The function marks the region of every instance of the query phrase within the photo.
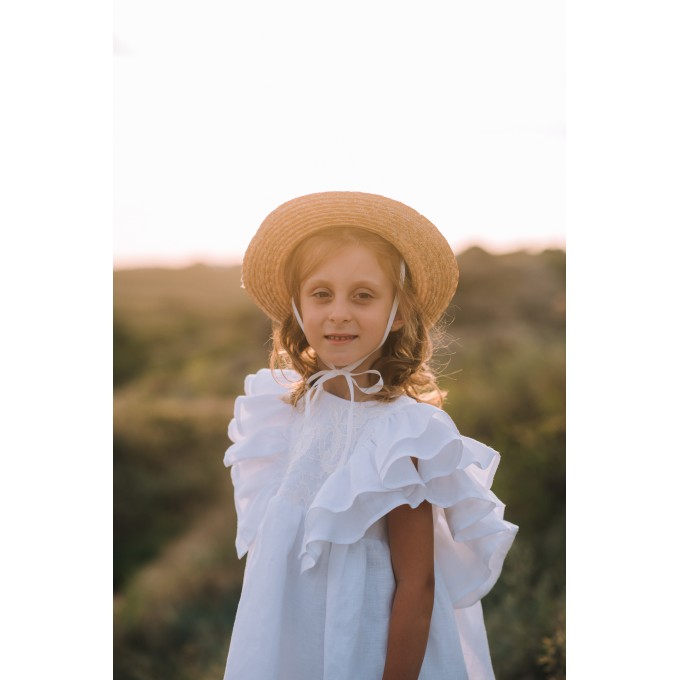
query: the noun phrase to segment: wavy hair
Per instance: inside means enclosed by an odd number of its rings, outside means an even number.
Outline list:
[[[435,376],[429,365],[433,350],[432,339],[420,313],[407,268],[403,288],[399,282],[402,257],[395,247],[377,234],[355,227],[336,227],[318,232],[304,240],[292,253],[287,263],[285,275],[288,294],[300,309],[300,285],[313,273],[314,269],[341,248],[351,244],[364,246],[372,250],[398,293],[399,302],[398,313],[404,323],[400,329],[390,332],[379,356],[371,367],[380,371],[385,385],[373,398],[382,401],[391,401],[405,394],[416,400],[440,407],[446,394],[438,387]],[[302,378],[291,387],[289,402],[296,405],[308,390],[307,379],[320,369],[316,353],[309,344],[290,307],[291,311],[282,322],[273,322],[273,345],[270,357],[270,369],[294,369]]]

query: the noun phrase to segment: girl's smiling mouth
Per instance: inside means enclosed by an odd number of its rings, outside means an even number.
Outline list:
[[[349,342],[357,338],[357,335],[343,334],[329,334],[324,336],[327,341],[334,343],[340,344]]]

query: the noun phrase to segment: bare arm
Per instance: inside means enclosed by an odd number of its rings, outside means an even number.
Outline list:
[[[387,515],[387,530],[396,585],[389,626],[387,652],[383,680],[417,680],[426,650],[434,599],[434,554],[433,521],[431,504],[424,502],[414,510],[407,505],[397,507]]]

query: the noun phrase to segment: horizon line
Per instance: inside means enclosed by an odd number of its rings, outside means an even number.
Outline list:
[[[127,271],[135,269],[188,269],[192,267],[222,267],[226,268],[240,266],[243,261],[243,256],[231,254],[220,257],[202,254],[202,255],[152,256],[113,257],[113,271]],[[515,253],[527,253],[531,255],[537,255],[547,250],[560,250],[566,254],[566,243],[549,242],[543,244],[519,245],[514,248],[491,248],[478,243],[473,243],[463,248],[458,249],[459,256],[474,248],[483,250],[491,255],[511,255]]]
[[[243,258],[243,254],[228,253],[220,255],[201,253],[196,254],[169,256],[113,256],[113,271],[140,269],[182,269],[197,266],[222,267],[226,268],[241,265]],[[470,242],[457,249],[459,256],[474,248],[482,249],[492,255],[506,255],[521,252],[532,254],[539,254],[547,250],[560,250],[566,253],[566,242],[562,240],[549,240],[538,242],[519,242],[511,247],[497,246],[481,240],[474,242]]]

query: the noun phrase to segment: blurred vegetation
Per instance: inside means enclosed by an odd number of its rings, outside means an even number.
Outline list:
[[[240,288],[240,269],[196,266],[180,270],[156,269],[125,270],[114,272],[114,679],[119,680],[207,680],[222,677],[244,566],[234,554],[235,520],[230,477],[222,462],[234,398],[241,393],[244,376],[266,364],[270,329],[268,321]],[[474,247],[459,256],[460,286],[440,331],[436,362],[449,395],[445,406],[462,432],[491,445],[503,454],[493,489],[507,505],[506,518],[521,527],[499,581],[483,602],[494,667],[498,680],[560,679],[565,677],[565,252],[491,254]]]

